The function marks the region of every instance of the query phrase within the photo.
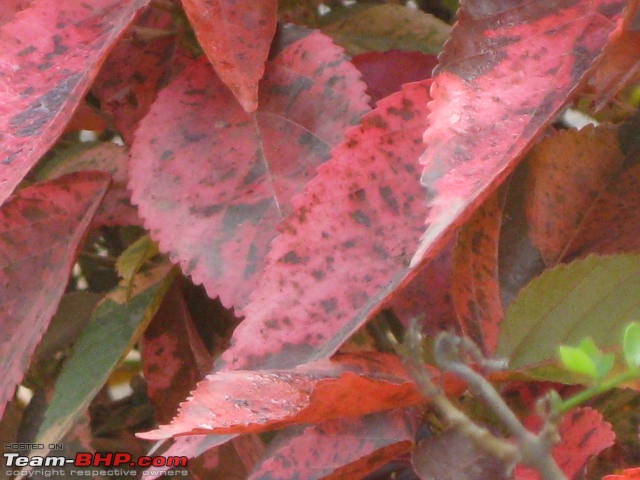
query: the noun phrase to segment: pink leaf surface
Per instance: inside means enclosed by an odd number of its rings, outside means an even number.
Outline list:
[[[429,85],[428,81],[405,85],[402,91],[379,102],[378,107],[362,119],[360,126],[349,131],[343,143],[332,152],[332,159],[321,167],[302,195],[297,198],[295,211],[280,227],[282,233],[272,242],[265,272],[250,304],[243,311],[246,317],[234,332],[231,347],[223,354],[221,363],[227,368],[284,368],[329,356],[377,310],[388,295],[409,275],[408,260],[422,230],[422,191],[416,180],[416,159],[422,148],[420,137],[424,129]]]
[[[86,172],[69,175],[49,182],[25,188],[10,198],[0,210],[0,356],[3,360],[0,370],[0,376],[3,380],[0,392],[0,415],[16,386],[21,380],[37,344],[47,327],[64,292],[77,249],[106,190],[109,180],[106,174],[95,172]]]
[[[367,414],[420,403],[425,400],[413,382],[408,376],[398,357],[377,353],[366,355],[339,355],[333,360],[322,360],[286,370],[274,370],[218,372],[207,376],[196,388],[189,399],[181,404],[177,415],[170,424],[139,435],[142,438],[156,440],[184,434],[259,432],[293,424],[310,423],[345,417],[356,417]]]
[[[10,22],[0,27],[0,149],[0,204],[4,201],[30,169],[62,133],[74,110],[87,90],[106,54],[138,11],[149,0],[97,0],[89,3],[79,0],[60,2],[53,0],[34,0],[31,6],[17,13]],[[38,34],[25,35],[25,31]]]
[[[431,92],[433,100],[430,106],[429,128],[425,131],[424,140],[427,148],[420,160],[424,167],[421,181],[427,189],[428,206],[427,227],[419,247],[412,261],[414,265],[432,257],[442,246],[445,240],[514,169],[519,159],[545,126],[552,120],[582,84],[585,76],[600,57],[603,48],[620,34],[626,2],[617,0],[538,2],[519,0],[505,3],[471,0],[462,4],[456,24],[441,56]]]
[[[299,478],[307,480],[324,479],[349,479],[360,478],[409,450],[414,441],[416,425],[414,415],[407,410],[395,410],[388,412],[378,413],[355,419],[341,419],[328,421],[315,426],[296,427],[286,430],[273,440],[264,459],[250,475],[249,480],[268,480]]]
[[[258,107],[258,84],[265,70],[265,65],[273,37],[276,31],[278,0],[182,0],[183,6],[195,31],[196,35],[218,75],[229,88],[246,112],[254,112]]]
[[[559,432],[562,439],[553,449],[553,456],[561,469],[568,478],[574,478],[589,458],[597,454],[614,443],[615,435],[610,424],[603,420],[602,415],[596,410],[587,407],[576,409],[564,416],[559,426]],[[537,472],[517,466],[514,478],[518,480],[536,480],[540,478]],[[529,417],[525,422],[528,429],[541,425],[540,419],[536,417]]]
[[[219,295],[225,304],[241,306],[246,303],[261,273],[269,242],[276,234],[276,223],[293,210],[292,198],[313,175],[317,166],[326,160],[330,148],[342,139],[344,129],[357,122],[367,107],[364,87],[355,68],[349,64],[341,49],[333,45],[327,36],[317,32],[308,34],[284,46],[268,64],[268,70],[261,86],[261,103],[254,115],[244,112],[225,86],[218,79],[205,58],[193,62],[163,90],[138,130],[131,154],[131,187],[134,199],[154,238],[196,283],[203,283],[211,297]]]

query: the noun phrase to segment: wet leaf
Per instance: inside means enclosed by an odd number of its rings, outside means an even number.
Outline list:
[[[52,145],[63,130],[93,79],[104,57],[137,12],[148,0],[98,0],[88,3],[81,0],[72,0],[61,3],[55,0],[40,0],[15,15],[11,21],[0,28],[0,130],[4,133],[0,143],[0,204],[4,201],[31,168]],[[39,32],[39,34],[25,36],[25,32]]]
[[[630,322],[636,319],[640,310],[640,255],[614,255],[610,256],[593,256],[548,270],[524,288],[508,310],[502,323],[497,354],[509,358],[511,368],[530,367],[543,362],[555,359],[559,344],[576,344],[586,337],[598,338],[599,347],[604,348],[619,345],[624,327]]]
[[[247,112],[254,112],[258,107],[258,84],[265,70],[265,64],[276,29],[278,0],[183,0],[182,4],[203,48],[220,79],[228,86],[242,107]]]
[[[345,417],[355,417],[399,407],[420,404],[424,399],[413,382],[407,375],[398,358],[394,356],[379,353],[366,355],[339,355],[333,360],[322,360],[286,370],[263,370],[255,371],[241,370],[213,373],[200,382],[187,401],[182,403],[177,414],[170,425],[164,425],[155,430],[137,435],[142,438],[156,440],[184,434],[260,432],[293,424],[314,423]]]
[[[543,129],[572,97],[600,55],[605,46],[620,34],[625,2],[614,0],[579,2],[568,0],[553,3],[519,0],[506,5],[478,0],[463,3],[458,13],[458,19],[439,61],[431,92],[433,99],[430,105],[429,128],[425,131],[424,140],[427,148],[420,160],[424,167],[421,181],[427,189],[428,206],[427,227],[412,263],[417,264],[430,258],[441,249],[456,227],[467,220],[473,212],[513,170],[522,155]]]
[[[415,420],[412,414],[404,410],[372,414],[361,418],[331,420],[318,425],[295,427],[285,430],[272,441],[264,459],[248,478],[254,480],[303,478],[308,480],[323,479],[349,479],[360,478],[409,450],[413,443],[415,435]]]
[[[402,282],[407,282],[416,272],[408,269],[408,259],[422,229],[422,191],[416,180],[416,158],[421,150],[420,133],[424,130],[429,81],[405,85],[403,91],[382,100],[374,111],[363,117],[361,125],[347,132],[344,142],[333,150],[331,160],[324,164],[302,194],[296,200],[296,209],[280,226],[281,234],[272,242],[265,271],[248,307],[242,310],[245,318],[234,332],[231,346],[223,355],[219,365],[228,368],[283,368],[330,356],[371,316],[375,313]]]
[[[0,415],[22,378],[37,345],[56,310],[64,291],[80,244],[108,185],[108,176],[95,172],[79,174],[73,174],[48,182],[34,185],[22,190],[10,198],[0,210],[0,333],[0,358],[4,359],[0,368],[0,376],[3,380],[0,392]]]
[[[330,148],[341,140],[345,128],[355,123],[367,109],[363,83],[340,49],[322,34],[305,32],[304,37],[285,45],[268,64],[268,69],[261,86],[260,108],[253,114],[245,113],[217,77],[204,57],[194,62],[162,92],[138,130],[131,154],[131,186],[133,198],[153,237],[196,283],[203,283],[212,298],[219,295],[226,305],[244,306],[262,271],[264,259],[270,241],[276,234],[276,224],[292,210],[292,198],[314,174],[317,166],[326,160]],[[285,41],[296,30],[288,30],[282,34]]]

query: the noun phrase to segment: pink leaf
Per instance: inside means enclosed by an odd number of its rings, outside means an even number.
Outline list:
[[[0,205],[31,168],[60,135],[89,86],[106,54],[137,12],[149,0],[97,0],[90,2],[75,0],[60,2],[56,0],[34,0],[33,4],[15,15],[11,21],[0,28],[0,131],[4,132],[0,140]],[[25,31],[38,34],[25,35]]]
[[[297,201],[297,208],[281,226],[281,233],[272,243],[266,270],[250,304],[243,311],[246,317],[234,332],[231,347],[221,356],[225,368],[282,368],[329,356],[377,310],[392,291],[412,273],[408,268],[408,261],[422,228],[422,191],[416,180],[416,159],[422,149],[420,138],[424,129],[429,85],[427,81],[405,85],[402,91],[379,102],[377,108],[362,119],[360,126],[349,131],[343,143],[332,152],[332,159],[322,166]]]
[[[328,421],[315,426],[296,427],[286,430],[272,441],[265,458],[251,474],[249,480],[284,479],[299,478],[307,480],[324,479],[349,479],[360,478],[408,451],[413,443],[415,435],[415,416],[405,410],[395,410],[388,412],[378,413],[355,419],[341,419]]]
[[[138,129],[131,154],[131,186],[133,197],[154,238],[196,283],[203,283],[212,298],[219,294],[225,305],[245,305],[262,271],[264,259],[270,241],[276,234],[276,224],[292,210],[292,198],[313,175],[317,166],[326,160],[330,148],[341,140],[345,128],[355,123],[367,109],[363,83],[359,81],[359,74],[347,61],[341,49],[333,45],[325,35],[315,32],[287,44],[268,64],[268,71],[261,85],[261,102],[258,111],[249,115],[241,109],[226,87],[222,84],[204,58],[193,62],[163,90]]]
[[[183,6],[201,44],[218,75],[230,89],[246,112],[254,112],[258,107],[258,84],[265,70],[265,63],[276,29],[278,0],[183,0]]]
[[[367,355],[340,355],[334,360],[322,360],[286,370],[274,370],[218,372],[207,376],[197,387],[189,399],[181,404],[177,415],[169,425],[164,425],[155,430],[137,435],[142,438],[156,440],[184,434],[260,432],[292,424],[313,423],[344,417],[355,417],[375,412],[421,403],[424,399],[413,382],[407,375],[398,358],[390,355],[376,353]]]
[[[620,35],[624,8],[627,2],[616,0],[537,2],[522,0],[503,3],[483,0],[471,0],[462,4],[456,25],[440,59],[432,89],[430,127],[425,131],[424,140],[427,148],[421,159],[423,166],[422,183],[427,189],[428,204],[427,227],[420,246],[413,259],[413,265],[432,257],[452,233],[511,172],[519,159],[541,131],[572,97],[606,45]]]
[[[106,190],[109,179],[107,175],[96,172],[86,172],[69,175],[46,183],[39,184],[23,189],[9,199],[0,211],[0,333],[0,356],[3,360],[0,373],[3,382],[0,391],[0,414],[20,381],[35,349],[50,321],[64,292],[77,249]]]

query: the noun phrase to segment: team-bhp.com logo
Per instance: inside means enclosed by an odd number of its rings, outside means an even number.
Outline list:
[[[155,476],[164,473],[184,476],[188,474],[186,468],[188,460],[186,456],[142,456],[134,459],[131,454],[125,452],[97,453],[82,452],[76,453],[73,457],[53,455],[27,455],[15,452],[4,452],[3,457],[7,477],[19,478],[30,477],[35,475],[48,477],[57,476],[101,476],[105,477],[118,476],[138,476],[141,469],[147,469],[141,474]]]

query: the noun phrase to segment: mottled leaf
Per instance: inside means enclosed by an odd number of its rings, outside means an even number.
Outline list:
[[[318,425],[293,427],[279,434],[271,443],[265,458],[251,474],[248,479],[255,480],[303,478],[307,480],[323,479],[344,480],[360,478],[409,450],[413,443],[415,435],[415,420],[412,414],[402,409],[389,412],[377,413],[355,419],[343,419],[327,421]]]
[[[252,112],[258,108],[258,83],[265,71],[265,64],[276,29],[278,0],[182,0],[183,6],[195,31],[196,35],[208,58],[220,78],[229,88],[245,111]]]
[[[500,356],[509,358],[511,368],[529,367],[556,359],[559,344],[575,345],[587,336],[596,337],[599,347],[604,348],[620,344],[624,326],[637,318],[640,313],[640,255],[614,255],[610,256],[593,256],[548,270],[524,288],[508,310],[501,326],[498,350]]]
[[[149,397],[155,408],[157,422],[168,423],[173,416],[178,405],[188,394],[210,368],[212,361],[199,336],[177,282],[166,295],[157,313],[144,334],[142,348],[143,369]]]
[[[329,356],[379,308],[389,294],[416,272],[408,270],[408,259],[422,229],[422,191],[416,180],[416,158],[422,148],[420,138],[425,122],[429,82],[404,85],[403,91],[379,102],[378,107],[362,119],[361,125],[347,132],[344,142],[332,152],[332,159],[321,167],[302,195],[297,198],[295,211],[280,227],[282,233],[272,242],[267,267],[249,306],[243,310],[246,319],[234,330],[232,345],[221,357],[225,368],[284,368]]]
[[[134,23],[111,51],[99,72],[91,88],[91,92],[100,102],[101,110],[111,118],[115,126],[127,145],[131,145],[138,122],[143,118],[156,98],[158,92],[166,83],[170,77],[180,71],[184,53],[177,46],[177,39],[175,33],[177,27],[170,12],[150,6],[143,10]]]
[[[596,410],[589,408],[580,408],[574,410],[563,417],[559,426],[559,432],[561,440],[554,448],[552,453],[561,470],[565,473],[566,478],[574,478],[588,459],[615,443],[615,435],[610,424],[603,420],[602,415]],[[515,480],[536,480],[540,478],[537,472],[528,469],[517,467],[514,476]],[[536,430],[542,425],[539,417],[530,417],[524,420],[527,427]]]
[[[367,93],[371,98],[372,107],[379,100],[399,90],[402,84],[426,79],[430,77],[431,73],[437,62],[436,56],[414,51],[391,50],[384,52],[370,52],[361,54],[352,58],[352,62],[362,74],[363,80],[367,85]]]
[[[323,19],[323,31],[332,37],[352,55],[356,55],[370,51],[403,50],[416,51],[432,54],[439,52],[448,36],[450,31],[450,26],[436,17],[418,10],[395,4],[386,4],[382,5],[360,5],[343,9],[337,9],[336,14],[329,15]]]
[[[226,305],[244,305],[261,272],[269,243],[276,234],[276,224],[292,210],[292,198],[313,175],[317,166],[326,160],[330,148],[341,140],[345,128],[355,123],[367,108],[364,87],[355,68],[349,64],[341,49],[333,45],[327,37],[317,32],[308,34],[286,45],[268,64],[268,69],[261,86],[261,102],[257,112],[249,115],[241,109],[226,87],[218,80],[205,57],[193,62],[162,92],[138,130],[131,154],[131,186],[133,198],[153,237],[196,283],[203,283],[212,298],[218,295]]]
[[[366,355],[339,355],[333,360],[322,360],[286,370],[262,370],[256,371],[240,370],[210,374],[199,384],[187,401],[181,404],[177,415],[171,424],[161,426],[155,430],[138,435],[142,438],[156,440],[184,434],[260,432],[293,424],[314,423],[344,417],[354,417],[385,410],[421,403],[424,399],[413,382],[408,376],[397,357],[379,353]]]
[[[81,0],[70,0],[61,3],[55,0],[34,0],[32,5],[15,15],[11,22],[0,27],[0,129],[3,133],[0,143],[0,204],[4,201],[29,170],[57,139],[87,90],[106,54],[137,12],[149,0],[98,0],[88,3]],[[38,35],[25,35],[25,32],[38,32]]]
[[[466,435],[461,430],[453,429],[445,432],[434,438],[428,438],[418,443],[412,454],[412,460],[414,468],[420,479],[429,480],[435,479],[440,480],[478,480],[493,479],[497,480],[509,478],[506,466],[497,459],[489,455],[481,449]]]
[[[37,184],[22,190],[10,198],[0,210],[0,358],[4,359],[0,368],[0,376],[3,380],[0,392],[0,415],[16,386],[21,380],[37,344],[47,327],[64,292],[77,250],[108,185],[108,176],[92,171],[91,173],[73,174],[45,183]]]
[[[108,172],[112,177],[112,181],[92,223],[92,229],[105,225],[138,225],[142,223],[137,214],[137,210],[131,203],[130,194],[126,187],[128,179],[128,150],[111,142],[88,142],[77,144],[58,153],[37,169],[36,178],[40,180],[56,178],[67,173],[88,170],[98,170]]]
[[[520,0],[504,4],[479,0],[471,0],[462,4],[456,25],[440,57],[431,93],[429,128],[425,131],[424,140],[427,148],[420,160],[424,167],[421,181],[427,189],[428,206],[427,225],[421,244],[412,261],[414,265],[433,256],[452,233],[512,171],[522,155],[543,129],[572,97],[606,45],[620,33],[626,2],[618,0],[539,2]]]
[[[570,244],[579,232],[585,218],[592,208],[602,209],[596,203],[599,196],[611,182],[613,176],[622,168],[624,156],[618,145],[617,132],[613,127],[603,126],[596,128],[589,126],[579,131],[567,130],[546,138],[532,149],[528,157],[528,167],[527,182],[524,187],[526,194],[526,211],[529,228],[529,234],[533,242],[540,251],[547,265],[554,265],[566,254]]]
[[[105,383],[118,363],[137,341],[146,325],[151,321],[172,281],[171,265],[159,265],[154,269],[139,275],[131,301],[127,302],[125,288],[119,287],[107,296],[94,311],[88,324],[78,339],[57,380],[54,395],[46,411],[37,435],[37,442],[46,444],[59,441],[62,437],[76,422]]]
[[[463,333],[470,338],[488,355],[492,355],[495,351],[498,342],[499,326],[504,314],[502,309],[498,271],[498,250],[500,230],[502,219],[502,203],[504,196],[496,193],[487,199],[458,233],[456,247],[454,254],[454,267],[451,294],[462,329]]]

